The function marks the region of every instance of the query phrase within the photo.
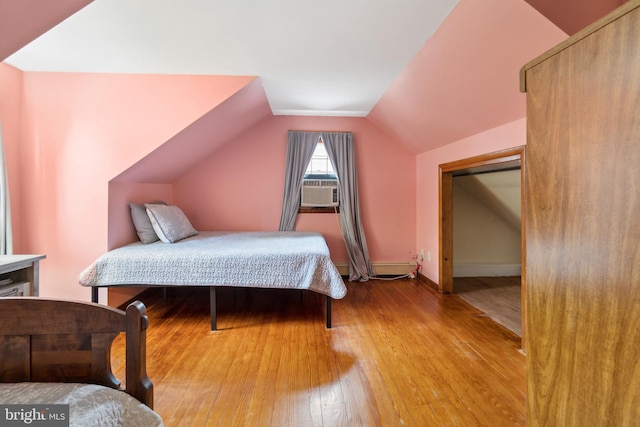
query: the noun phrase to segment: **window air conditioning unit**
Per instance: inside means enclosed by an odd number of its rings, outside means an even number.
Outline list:
[[[338,186],[336,180],[303,180],[301,196],[301,207],[333,207],[339,205],[338,194]]]

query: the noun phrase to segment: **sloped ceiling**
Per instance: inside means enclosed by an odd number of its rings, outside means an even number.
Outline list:
[[[68,17],[93,1],[94,0],[62,0],[58,1],[44,0],[0,0],[0,62],[48,30],[52,28]]]
[[[223,145],[233,138],[262,120],[272,116],[260,79],[256,79],[162,145],[112,180],[118,182],[172,183],[180,177],[191,167],[208,157]]]
[[[367,117],[415,153],[423,153],[525,116],[525,95],[519,92],[519,71],[522,66],[578,31],[601,18],[629,0],[529,0],[523,1],[487,0],[462,0],[436,32],[425,44],[386,92]]]
[[[425,152],[525,116],[525,96],[519,92],[519,70],[526,63],[568,37],[564,33],[524,1],[486,0],[462,0],[439,29],[426,43],[373,109],[368,118],[402,142],[411,150],[417,153]]]
[[[458,186],[463,189],[470,195],[516,230],[520,230],[521,226],[521,172],[519,168],[515,170],[499,171],[487,173],[461,176],[455,176],[453,179],[454,185]]]
[[[8,63],[24,71],[167,74],[231,75],[260,76],[274,114],[365,116],[396,77],[457,4],[459,0],[397,0],[393,1],[339,0],[308,2],[296,0],[245,0],[223,1],[191,0],[97,0],[7,59]]]
[[[225,64],[224,73],[259,76],[265,88],[270,108],[283,114],[342,115],[363,115],[413,152],[422,153],[525,116],[525,96],[518,91],[519,70],[527,62],[567,38],[567,33],[596,20],[624,0],[481,0],[403,0],[399,2],[369,2],[358,0],[322,2],[301,3],[295,0],[272,0],[257,5],[246,0],[225,3],[196,0],[177,2],[170,0],[98,0],[92,3],[87,0],[0,0],[0,59],[61,21],[65,22],[21,50],[9,62],[21,69],[64,71],[86,71],[209,74],[211,62]],[[195,24],[214,27],[218,15],[224,16],[224,28],[240,27],[244,33],[214,33],[224,48],[214,49]],[[105,36],[100,42],[116,56],[103,55],[85,43],[95,32]],[[97,63],[109,68],[70,70],[60,53],[67,59],[79,54],[82,67]],[[92,18],[61,38],[55,38],[59,31],[87,15]],[[261,110],[265,98],[244,96],[247,110]],[[251,62],[251,47],[265,50],[255,56],[267,68],[241,68]],[[56,41],[52,46],[46,38],[53,34]],[[86,8],[65,20],[70,14],[88,4]],[[205,8],[209,13],[203,15],[196,6]],[[94,14],[105,9],[111,13]]]
[[[579,31],[628,1],[629,0],[564,0],[560,1],[556,0],[525,0],[548,19],[569,35],[572,35]]]

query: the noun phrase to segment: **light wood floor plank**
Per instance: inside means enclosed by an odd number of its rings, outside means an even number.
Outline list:
[[[150,323],[148,334],[147,371],[154,384],[155,408],[168,426],[427,426],[524,425],[525,391],[525,358],[519,351],[519,338],[487,318],[456,296],[438,294],[419,282],[408,280],[347,283],[349,291],[345,299],[333,301],[333,328],[328,330],[324,327],[324,302],[322,296],[309,292],[301,296],[296,291],[224,289],[219,292],[218,331],[209,331],[208,292],[205,288],[171,289],[166,303],[158,290],[141,297],[147,307]],[[122,375],[123,361],[116,359],[113,364],[115,372]],[[125,342],[119,337],[114,346],[115,351]]]
[[[468,277],[454,278],[454,292],[470,304],[480,310],[488,316],[517,335],[522,337],[522,320],[521,307],[522,303],[521,282],[521,276],[507,277]]]

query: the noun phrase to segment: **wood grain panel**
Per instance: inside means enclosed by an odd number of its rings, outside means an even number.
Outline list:
[[[526,210],[527,321],[528,425],[631,425],[640,419],[640,321],[640,172],[640,12],[640,2],[634,1],[634,8],[611,23],[595,31],[526,70],[528,141],[527,145]]]
[[[440,168],[439,173],[439,229],[439,244],[440,248],[439,267],[439,289],[441,293],[453,293],[453,195],[453,175]]]
[[[37,335],[31,337],[31,381],[50,381],[54,379],[63,379],[67,382],[73,382],[83,378],[90,377],[91,369],[91,335]]]
[[[29,355],[30,343],[30,336],[26,335],[16,335],[14,336],[0,336],[0,353],[3,357],[0,357],[0,382],[17,382],[28,381],[30,377],[29,369],[31,360]]]
[[[48,317],[33,316],[33,306],[29,299],[15,301],[11,308],[12,312],[8,312],[6,307],[0,305],[0,320],[7,319],[6,323],[12,325],[11,335],[30,334],[36,329],[41,334],[63,334],[73,330],[80,334],[89,333],[112,332],[116,324],[120,330],[125,331],[125,321],[121,312],[110,307],[99,307],[92,310],[78,303],[69,302],[65,311],[55,310],[56,301],[39,300],[38,309],[48,313]],[[86,312],[92,313],[87,317]],[[0,325],[4,326],[4,321]]]

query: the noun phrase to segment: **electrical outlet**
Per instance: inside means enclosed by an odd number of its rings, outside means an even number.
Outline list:
[[[431,253],[429,250],[427,253],[427,261],[430,262],[431,262]]]

